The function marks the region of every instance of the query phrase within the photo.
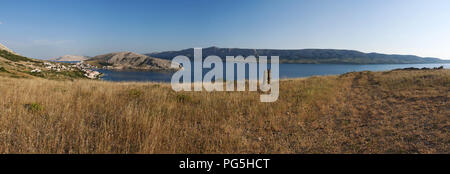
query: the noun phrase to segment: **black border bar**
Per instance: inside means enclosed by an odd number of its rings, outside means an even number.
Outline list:
[[[226,154],[222,155],[216,154],[157,154],[153,155],[141,154],[120,155],[106,154],[61,155],[29,154],[6,154],[0,156],[0,164],[20,164],[24,166],[35,166],[41,168],[52,168],[56,166],[78,170],[83,170],[86,168],[94,168],[100,171],[136,170],[141,171],[161,171],[191,173],[212,173],[249,172],[253,173],[268,172],[291,171],[298,171],[315,170],[316,172],[329,170],[344,171],[353,170],[361,167],[375,171],[382,172],[388,168],[391,169],[396,168],[400,171],[409,170],[415,170],[424,167],[436,169],[441,167],[445,169],[450,158],[449,154],[433,155],[343,155],[339,154],[333,155],[299,155],[289,154],[285,155],[279,154]],[[239,166],[239,160],[243,158],[244,164],[247,159],[254,162],[258,159],[268,159],[267,168],[258,168],[254,165],[249,165],[244,168],[234,168],[229,162],[234,159],[234,166]],[[214,161],[210,171],[205,168],[180,168],[181,161],[187,162],[187,160],[191,161]],[[259,160],[259,166],[263,166],[264,161]],[[229,163],[224,167],[225,160]]]

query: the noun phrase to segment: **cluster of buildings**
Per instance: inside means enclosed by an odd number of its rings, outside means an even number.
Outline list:
[[[39,73],[43,71],[39,69],[38,69],[34,69],[30,71],[33,73]]]
[[[68,71],[73,70],[71,69],[75,67],[74,65],[70,66],[66,66],[61,64],[54,64],[47,62],[45,62],[44,65],[46,69],[55,71],[59,72],[62,71]]]
[[[86,76],[88,78],[92,79],[96,79],[100,77],[101,73],[100,72],[87,69],[88,70],[81,70],[85,73],[84,76]]]
[[[59,72],[62,71],[68,71],[73,70],[74,66],[67,66],[59,64],[53,64],[48,62],[44,62],[44,67],[45,69]],[[38,73],[42,72],[42,70],[37,68],[30,71],[33,73]]]
[[[93,66],[89,64],[85,63],[83,61],[76,63],[74,66],[86,74],[83,75],[86,76],[88,78],[92,79],[96,79],[100,77],[101,73],[97,71],[92,70],[90,70],[98,67],[94,66]]]
[[[97,67],[84,62],[85,61],[81,61],[81,62],[76,63],[74,66],[81,70],[84,69],[92,69],[97,68]]]
[[[68,66],[61,64],[55,64],[48,62],[44,62],[44,68],[48,70],[59,72],[64,71],[71,71],[75,69],[79,69],[80,71],[84,72],[84,76],[91,79],[97,79],[100,77],[101,73],[97,71],[91,70],[95,68],[97,68],[96,67],[86,63],[82,62],[77,63],[73,65],[66,65]],[[42,70],[37,68],[30,71],[33,73],[38,73],[42,72]]]

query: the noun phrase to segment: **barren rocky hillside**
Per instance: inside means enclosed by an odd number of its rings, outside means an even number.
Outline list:
[[[131,52],[119,52],[115,53],[111,53],[97,56],[86,61],[90,64],[110,69],[130,69],[151,70],[170,70],[171,61],[157,58],[155,58],[144,55]]]

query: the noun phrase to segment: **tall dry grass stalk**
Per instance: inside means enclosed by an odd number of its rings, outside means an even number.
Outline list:
[[[276,103],[260,103],[259,92],[173,92],[169,84],[157,83],[118,83],[86,80],[72,81],[55,81],[39,79],[28,79],[0,78],[0,153],[7,153],[450,153],[450,112],[449,108],[450,70],[426,71],[359,72],[338,76],[316,77],[305,79],[283,80],[280,85],[280,97]]]

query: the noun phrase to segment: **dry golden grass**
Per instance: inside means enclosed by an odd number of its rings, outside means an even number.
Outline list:
[[[0,153],[446,153],[450,153],[450,108],[449,104],[450,78],[450,70],[424,71],[358,72],[338,76],[316,77],[305,79],[283,80],[280,85],[280,97],[276,103],[260,103],[258,92],[173,92],[169,84],[155,83],[117,83],[85,80],[71,81],[55,81],[40,79],[20,79],[0,77]]]

